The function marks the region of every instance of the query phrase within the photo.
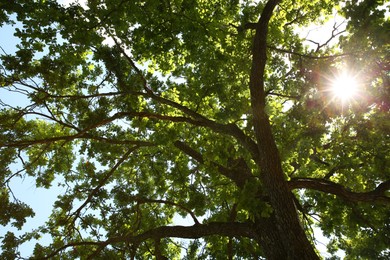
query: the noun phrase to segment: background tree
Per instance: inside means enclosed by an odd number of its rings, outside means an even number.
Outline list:
[[[58,179],[65,192],[59,196],[45,225],[21,236],[8,232],[4,235],[1,257],[7,259],[21,258],[18,246],[47,233],[53,241],[49,246],[36,244],[32,259],[144,259],[148,258],[221,259],[317,259],[313,229],[316,225],[331,239],[328,247],[331,254],[342,248],[348,258],[388,259],[390,241],[389,90],[389,23],[383,1],[334,1],[322,0],[302,1],[231,1],[169,0],[159,1],[92,0],[64,7],[53,1],[16,1],[1,2],[0,23],[21,22],[15,34],[21,41],[15,54],[1,54],[1,83],[2,89],[25,95],[30,102],[25,108],[2,101],[0,115],[1,225],[11,224],[19,228],[34,214],[30,207],[13,197],[9,182],[26,175],[34,177],[38,187],[48,188]],[[308,48],[296,29],[329,19],[336,10],[347,22],[346,31],[339,30],[336,23],[325,44],[316,43],[316,48]],[[343,71],[348,71],[359,83],[359,91],[354,98],[340,100],[330,92],[331,82]],[[193,223],[184,226],[171,225],[174,215],[189,217]],[[174,238],[192,239],[182,246]],[[12,172],[15,162],[23,168]]]

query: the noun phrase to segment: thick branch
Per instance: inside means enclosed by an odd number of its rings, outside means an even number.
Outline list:
[[[212,222],[205,224],[198,224],[191,226],[163,226],[152,229],[138,235],[134,235],[130,234],[125,236],[114,237],[102,242],[93,242],[89,241],[70,243],[57,249],[57,250],[44,258],[45,259],[50,259],[67,248],[81,246],[97,246],[101,251],[105,246],[125,242],[137,246],[141,243],[149,239],[157,240],[158,239],[172,237],[180,238],[195,239],[207,236],[216,235],[234,237],[243,237],[256,238],[253,225],[249,223],[225,222]]]
[[[290,189],[300,189],[302,188],[307,189],[311,189],[335,195],[352,202],[375,202],[390,203],[390,197],[386,196],[385,192],[390,190],[390,180],[384,182],[377,186],[377,188],[372,191],[368,192],[353,192],[349,190],[342,185],[335,183],[331,181],[322,179],[306,178],[293,178],[288,183]]]
[[[213,166],[217,167],[218,171],[223,175],[233,181],[239,188],[243,188],[246,182],[253,176],[249,168],[244,159],[241,158],[237,159],[232,159],[233,162],[232,167],[226,167],[215,162],[211,162]],[[203,164],[205,160],[201,154],[189,146],[185,143],[180,141],[175,141],[174,145],[183,152],[200,163]]]
[[[199,238],[212,235],[216,235],[234,237],[244,237],[255,238],[256,236],[252,224],[248,223],[228,222],[211,222],[211,223],[195,225],[191,226],[164,226],[153,229],[145,232],[145,233],[135,236],[130,235],[125,237],[114,238],[112,242],[120,242],[139,243],[148,239],[157,239],[171,237],[193,239]]]
[[[179,149],[186,154],[197,161],[201,164],[205,163],[204,162],[203,156],[197,151],[192,148],[185,143],[181,141],[175,141],[174,143],[175,147]]]
[[[185,121],[194,125],[206,127],[210,129],[215,132],[230,135],[236,138],[245,148],[249,150],[253,157],[257,157],[258,155],[257,145],[251,138],[244,134],[241,129],[234,124],[221,124],[211,120],[204,116],[189,108],[178,103],[155,94],[150,88],[146,79],[141,70],[137,67],[135,63],[132,59],[126,52],[119,41],[113,36],[112,37],[117,47],[121,53],[140,77],[142,81],[143,87],[146,92],[145,94],[137,93],[147,97],[149,97],[161,104],[164,104],[177,109],[185,115],[189,117]]]
[[[234,137],[251,153],[253,157],[257,157],[258,153],[257,144],[249,137],[243,133],[237,125],[233,124],[221,124],[211,120],[198,118],[194,119],[190,117],[178,116],[169,116],[158,114],[146,112],[120,112],[105,120],[104,120],[98,125],[101,125],[127,116],[132,117],[142,117],[152,119],[156,119],[166,121],[188,123],[194,125],[208,128],[217,133],[220,133],[230,135]]]

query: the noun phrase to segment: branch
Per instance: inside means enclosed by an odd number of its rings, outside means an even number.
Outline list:
[[[330,41],[339,35],[347,31],[345,30],[343,30],[338,32],[338,28],[343,24],[345,23],[343,22],[338,25],[336,22],[333,26],[333,29],[330,37],[325,43],[321,44],[312,40],[305,39],[308,41],[313,43],[317,45],[317,48],[315,52],[317,52],[323,47],[329,44]]]
[[[94,136],[87,133],[78,134],[66,136],[61,136],[49,138],[40,139],[32,140],[22,140],[5,143],[0,143],[0,147],[12,147],[16,148],[17,147],[22,148],[28,146],[40,144],[48,144],[53,143],[59,141],[63,141],[67,142],[72,141],[76,139],[87,139],[94,140],[110,144],[125,144],[129,145],[148,146],[155,146],[156,144],[147,141],[129,140],[121,140],[109,139],[104,137]]]
[[[92,199],[99,190],[99,189],[105,185],[108,180],[114,173],[119,166],[129,157],[131,153],[138,149],[141,146],[135,146],[131,148],[117,161],[117,162],[111,169],[111,170],[107,172],[106,176],[99,182],[98,186],[95,187],[88,196],[86,200],[84,201],[82,205],[80,205],[78,209],[69,216],[70,219],[73,215],[74,216],[73,223],[79,215],[80,215],[81,211]]]
[[[163,238],[173,237],[178,238],[195,239],[207,236],[216,235],[234,237],[241,237],[256,238],[256,232],[251,223],[225,222],[211,222],[206,224],[201,224],[190,226],[163,226],[152,229],[138,235],[128,235],[110,238],[105,241],[99,242],[93,242],[89,241],[69,243],[59,248],[44,258],[42,259],[50,259],[62,251],[70,247],[83,246],[98,246],[98,250],[100,251],[108,245],[125,242],[137,246],[141,243],[149,239],[157,240]]]
[[[41,139],[42,140],[24,140],[16,142],[0,143],[0,147],[4,146],[9,147],[21,147],[36,144],[55,142],[60,140],[69,141],[79,138],[93,138],[93,137],[87,133],[91,130],[107,124],[116,120],[126,117],[134,117],[154,119],[167,121],[188,123],[197,126],[206,127],[217,133],[220,133],[233,136],[251,153],[254,158],[258,156],[257,144],[236,125],[232,123],[228,124],[221,124],[207,118],[186,107],[167,99],[163,98],[152,93],[147,94],[145,93],[137,92],[136,95],[143,95],[151,98],[163,104],[166,104],[180,110],[190,117],[178,116],[167,116],[160,114],[151,113],[143,111],[139,112],[135,111],[119,112],[113,115],[91,125],[81,130],[74,126],[67,124],[48,115],[37,112],[24,112],[25,115],[28,114],[38,115],[47,118],[67,127],[78,131],[78,133],[73,135]],[[102,138],[94,137],[94,139],[98,139],[102,140]],[[111,95],[116,93],[107,93]],[[82,98],[81,96],[76,98]]]
[[[292,178],[288,183],[290,189],[300,189],[302,188],[315,190],[335,195],[340,197],[347,201],[356,202],[378,202],[387,204],[390,203],[390,197],[386,196],[386,192],[390,190],[390,180],[384,182],[377,186],[373,191],[365,192],[354,192],[349,190],[342,185],[328,180],[312,178]]]
[[[292,95],[287,95],[279,93],[276,93],[271,91],[267,91],[266,94],[267,95],[280,97],[288,99],[293,99],[297,100],[301,97],[299,95],[291,96]]]
[[[6,143],[0,143],[0,147],[15,147],[13,148],[20,147],[24,147],[32,145],[43,144],[48,144],[59,141],[70,141],[74,140],[77,136],[78,135],[72,135],[68,136],[62,136],[49,138],[34,140],[22,140]]]
[[[146,79],[141,70],[137,67],[135,63],[132,59],[126,52],[121,45],[121,44],[115,37],[111,35],[117,47],[125,58],[140,77],[142,81],[143,87],[146,92],[145,94],[137,93],[137,94],[145,96],[151,98],[159,103],[164,104],[177,109],[186,115],[190,117],[186,119],[182,117],[183,121],[197,126],[201,126],[206,127],[210,129],[215,132],[230,135],[234,137],[247,149],[248,149],[255,159],[258,155],[258,151],[257,144],[248,136],[236,125],[232,123],[228,124],[221,124],[209,119],[206,117],[189,108],[171,100],[167,99],[155,94],[151,89],[148,84]],[[157,119],[169,119],[166,117],[161,117]],[[174,119],[177,120],[178,118]]]
[[[245,184],[249,179],[253,177],[251,171],[243,158],[233,159],[232,157],[232,167],[229,168],[215,162],[211,162],[212,165],[216,167],[221,174],[234,182],[239,188],[243,188]],[[186,143],[179,141],[174,142],[175,147],[179,149],[186,154],[197,161],[201,164],[204,164],[205,160],[201,154],[186,144]]]
[[[301,14],[302,9],[304,9],[304,6],[299,7],[297,10],[293,10],[295,11],[295,18],[292,20],[284,24],[283,27],[286,27],[291,25],[300,21],[301,19],[306,17],[308,13],[305,13]],[[285,8],[282,8],[282,6],[279,7],[284,11],[287,12],[289,11]]]
[[[216,235],[234,237],[245,237],[254,238],[258,235],[253,230],[252,224],[248,223],[228,222],[209,222],[211,223],[188,226],[164,226],[153,229],[141,234],[135,236],[129,235],[123,237],[113,238],[108,240],[110,243],[115,242],[113,243],[122,242],[135,243],[137,244],[151,238],[158,239],[170,237],[191,239],[195,239],[207,236]]]
[[[177,207],[183,210],[189,214],[190,214],[191,217],[196,225],[199,225],[200,223],[193,212],[191,210],[184,206],[180,204],[170,201],[159,199],[150,199],[143,197],[133,196],[134,201],[138,202],[139,204],[150,203],[158,203],[165,204]]]
[[[358,52],[347,53],[344,53],[332,55],[322,56],[314,56],[300,53],[289,50],[278,48],[273,46],[267,45],[267,48],[276,51],[289,54],[298,56],[302,58],[313,59],[332,59],[340,57],[351,56]]]
[[[164,121],[188,123],[192,125],[208,128],[217,133],[220,133],[230,135],[234,137],[252,154],[253,158],[258,158],[258,150],[257,145],[251,138],[244,134],[238,126],[232,123],[228,124],[221,124],[211,120],[207,119],[198,118],[194,119],[189,117],[179,116],[169,116],[158,114],[146,112],[119,112],[112,116],[102,121],[98,126],[127,116],[162,120]]]
[[[120,95],[128,94],[128,92],[119,91],[115,92],[108,92],[98,93],[86,95],[57,95],[51,94],[47,92],[41,91],[44,92],[47,96],[45,97],[49,98],[58,99],[64,99],[66,98],[71,100],[84,99],[89,99],[99,97],[110,97]],[[143,93],[138,93],[141,94]]]
[[[189,146],[185,143],[181,141],[175,141],[174,144],[175,147],[179,149],[186,154],[200,163],[203,164],[204,162],[203,156],[198,152]]]

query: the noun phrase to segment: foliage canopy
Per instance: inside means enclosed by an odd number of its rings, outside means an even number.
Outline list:
[[[26,176],[34,177],[37,187],[51,188],[54,183],[64,191],[55,202],[52,213],[45,225],[19,236],[10,231],[3,235],[1,259],[22,259],[18,247],[29,240],[37,241],[31,259],[233,259],[318,259],[313,228],[318,226],[329,239],[328,252],[335,260],[337,249],[343,249],[348,259],[388,259],[390,239],[390,166],[390,117],[390,23],[384,0],[341,1],[319,0],[304,1],[172,0],[90,0],[65,6],[51,0],[0,2],[0,25],[16,23],[14,35],[20,39],[16,53],[1,53],[0,91],[29,101],[22,106],[1,98],[0,123],[0,223],[21,229],[28,218],[34,216],[33,209],[12,195],[12,180]],[[332,79],[346,71],[359,81],[358,96],[340,102],[329,90]],[[324,27],[337,13],[339,18],[322,42],[307,41],[300,32],[314,23]],[[180,215],[192,221],[186,226],[178,226],[172,221]],[[51,244],[38,244],[42,235],[50,235]],[[191,239],[187,243],[173,238]]]

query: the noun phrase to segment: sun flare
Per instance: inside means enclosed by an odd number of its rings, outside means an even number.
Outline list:
[[[342,101],[346,101],[351,99],[355,97],[358,91],[358,83],[355,77],[352,76],[347,74],[342,74],[334,79],[332,82],[331,86],[331,90],[334,96]]]

